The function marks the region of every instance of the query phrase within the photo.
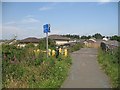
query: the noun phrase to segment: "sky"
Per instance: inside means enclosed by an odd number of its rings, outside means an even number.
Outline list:
[[[43,31],[43,25],[47,23],[51,25],[51,31],[49,34],[49,35],[54,34],[76,34],[81,36],[84,35],[92,35],[96,33],[101,33],[101,34],[106,36],[117,35],[118,33],[118,3],[116,2],[2,2],[2,39],[10,39],[15,37],[13,36],[17,36],[17,39],[23,39],[29,37],[35,37],[39,38],[47,36],[46,35]]]

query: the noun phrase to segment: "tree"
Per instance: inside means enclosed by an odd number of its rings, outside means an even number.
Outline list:
[[[39,43],[38,48],[42,50],[46,50],[46,38],[41,38],[43,39],[40,39]],[[55,49],[56,45],[54,40],[53,42],[53,40],[48,38],[48,47],[52,49]]]
[[[83,35],[82,37],[81,35],[81,39],[88,39],[88,37]]]
[[[94,38],[98,39],[102,39],[103,36],[99,33],[95,33],[97,34],[93,35]]]
[[[116,40],[120,42],[120,36],[115,35],[111,37],[110,36],[110,40]]]

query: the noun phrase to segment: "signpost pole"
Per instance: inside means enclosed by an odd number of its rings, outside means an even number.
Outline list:
[[[48,33],[46,33],[46,47],[47,59],[48,57]]]
[[[48,57],[48,52],[49,54],[48,49],[48,32],[50,32],[50,24],[45,24],[44,26],[43,24],[44,33],[46,33],[46,49],[47,59]]]

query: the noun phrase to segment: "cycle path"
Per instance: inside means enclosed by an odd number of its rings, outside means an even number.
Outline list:
[[[78,51],[74,52],[71,54],[72,60],[72,64],[68,78],[67,78],[61,87],[62,88],[109,88],[111,87],[110,82],[107,75],[101,70],[100,66],[97,61],[97,53],[98,53],[97,49],[93,48],[82,48]]]

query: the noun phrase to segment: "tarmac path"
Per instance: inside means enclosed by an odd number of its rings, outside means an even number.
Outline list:
[[[62,88],[111,88],[110,82],[107,76],[100,68],[100,66],[97,61],[97,49],[93,48],[82,48],[78,51],[74,52],[71,54],[72,58],[72,64],[68,78],[67,78],[61,87]]]

